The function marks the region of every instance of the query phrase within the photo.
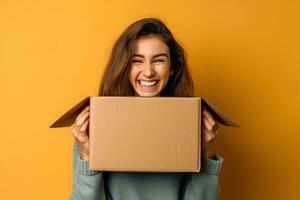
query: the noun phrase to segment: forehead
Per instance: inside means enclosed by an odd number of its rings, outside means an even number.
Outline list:
[[[136,46],[135,53],[145,55],[149,55],[149,56],[161,53],[164,53],[169,54],[169,49],[167,45],[158,37],[160,36],[140,36],[136,41]]]

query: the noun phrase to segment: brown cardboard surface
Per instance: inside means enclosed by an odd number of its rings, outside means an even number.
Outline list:
[[[90,163],[90,168],[98,170],[130,171],[133,169],[136,171],[198,171],[200,167],[199,161],[200,157],[199,148],[200,141],[199,104],[199,99],[182,98],[178,99],[172,98],[137,98],[127,97],[119,98],[113,97],[109,98],[93,97],[90,102],[92,110],[90,114],[91,118],[90,125],[91,152]]]
[[[200,97],[110,97],[98,96],[96,97],[88,97],[82,100],[56,121],[51,127],[61,127],[70,126],[84,107],[90,104],[90,122],[89,126],[90,144],[90,169],[105,171],[133,171],[156,172],[199,172],[201,165],[200,163],[201,159],[201,106],[206,107],[214,116],[217,121],[223,125],[239,127],[236,123],[222,113],[212,104]]]
[[[63,115],[50,126],[50,128],[62,127],[66,127],[71,126],[74,122],[76,118],[83,109],[85,107],[90,104],[90,97],[86,97],[77,104],[74,106]]]

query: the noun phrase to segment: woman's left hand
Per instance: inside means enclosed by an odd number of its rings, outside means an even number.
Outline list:
[[[205,109],[205,110],[202,111],[202,123],[201,127],[202,131],[202,139],[201,137],[202,143],[202,154],[210,158],[216,155],[215,154],[213,147],[213,144],[218,133],[219,126],[217,122],[214,119],[212,115],[209,111]]]

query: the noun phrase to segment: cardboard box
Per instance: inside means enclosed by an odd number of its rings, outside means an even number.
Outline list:
[[[89,137],[90,135],[90,161],[89,165],[91,170],[110,171],[162,172],[199,172],[201,167],[201,111],[204,107],[209,110],[220,124],[238,127],[238,125],[222,113],[212,104],[200,97],[116,97],[98,96],[96,97],[87,97],[73,107],[55,122],[51,127],[66,127],[72,125],[80,112],[89,104],[90,108]]]

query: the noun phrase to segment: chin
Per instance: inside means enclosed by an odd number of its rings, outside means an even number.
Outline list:
[[[143,97],[156,97],[161,95],[158,93],[143,92],[137,92],[138,96]]]

